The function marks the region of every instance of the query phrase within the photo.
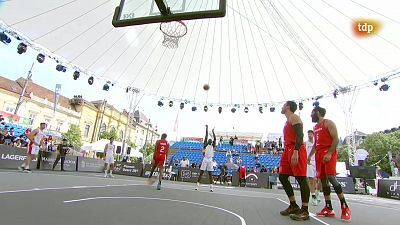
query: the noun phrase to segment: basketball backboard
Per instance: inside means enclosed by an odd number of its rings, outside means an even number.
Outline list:
[[[113,23],[114,27],[121,27],[144,24],[166,22],[183,20],[187,20],[211,18],[224,17],[226,13],[226,0],[121,0],[120,5],[116,7],[112,23]]]

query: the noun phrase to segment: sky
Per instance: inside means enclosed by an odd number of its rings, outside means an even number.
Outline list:
[[[258,113],[258,107],[250,107],[250,112],[246,115],[241,107],[235,114],[230,112],[230,107],[224,108],[222,114],[218,114],[216,102],[220,101],[224,104],[265,103],[272,101],[289,100],[300,97],[309,98],[314,92],[310,89],[315,89],[318,95],[330,90],[326,82],[313,71],[309,64],[305,63],[303,68],[311,83],[308,87],[295,62],[302,60],[300,56],[293,58],[288,51],[283,51],[284,46],[277,47],[280,50],[270,52],[279,77],[273,78],[271,66],[258,64],[258,59],[267,57],[256,44],[261,43],[262,35],[248,35],[259,26],[264,30],[269,26],[260,23],[244,26],[248,21],[234,12],[247,13],[255,8],[233,1],[228,6],[228,17],[221,20],[190,21],[188,37],[180,42],[180,47],[174,52],[160,47],[161,34],[157,33],[158,25],[153,25],[130,28],[120,43],[112,49],[89,70],[99,75],[92,87],[87,84],[87,76],[83,74],[77,82],[72,79],[73,71],[70,67],[66,73],[55,71],[56,63],[48,58],[43,64],[35,63],[33,70],[33,81],[53,91],[56,84],[62,84],[61,93],[65,96],[81,95],[89,101],[107,99],[109,103],[120,109],[128,108],[128,101],[123,87],[133,82],[147,94],[156,96],[143,96],[137,108],[145,113],[158,128],[160,132],[168,133],[171,140],[184,136],[202,137],[204,133],[204,125],[208,124],[218,131],[254,132],[263,133],[265,137],[269,133],[281,133],[286,119],[280,113],[281,104],[275,104],[276,110],[273,114],[266,107],[263,114]],[[341,74],[337,74],[329,62],[324,62],[327,69],[340,83],[357,85],[360,80],[370,80],[381,74],[400,67],[398,60],[400,53],[398,49],[390,48],[386,42],[377,37],[373,38],[346,42],[346,36],[318,20],[313,21],[323,32],[319,34],[311,24],[299,19],[304,25],[305,34],[298,30],[299,34],[313,36],[318,48],[322,49]],[[351,105],[351,120],[353,129],[369,133],[400,126],[400,102],[398,98],[400,91],[399,78],[388,82],[390,88],[388,92],[379,91],[379,85],[363,89],[358,92],[341,95],[336,99],[332,97],[320,99],[320,105],[327,109],[326,117],[335,121],[342,138],[350,132],[346,119]],[[70,27],[70,32],[60,30],[42,38],[36,38],[57,24],[50,19],[62,20],[52,14],[42,19],[36,18],[30,22],[19,24],[13,27],[52,51],[77,33],[82,25]],[[9,45],[0,44],[0,75],[14,80],[26,76],[29,69],[36,58],[37,52],[30,48],[27,53],[20,55],[16,52],[18,41],[14,39]],[[110,46],[111,40],[125,30],[120,29],[111,34],[107,42],[103,42],[90,48],[88,52],[77,59],[74,63],[85,68],[89,67],[94,58]],[[383,19],[382,37],[399,45],[400,33],[399,24]],[[67,59],[72,59],[91,42],[80,40],[69,44],[55,53]],[[168,107],[168,100],[164,100],[164,107],[157,107],[157,101],[162,97],[167,99],[168,91],[173,98],[192,101],[182,110],[178,109],[180,101],[176,101],[173,108]],[[300,113],[306,131],[312,128],[310,113],[312,109],[312,101],[304,102],[304,108]],[[369,5],[393,18],[399,20],[398,14],[394,12],[394,7],[382,6],[373,1],[358,1]],[[3,4],[0,9],[0,18],[10,24],[24,17],[6,11],[8,5]],[[355,18],[367,15],[353,5],[342,10]],[[340,50],[344,51],[349,58],[332,49],[323,33],[328,34]],[[110,88],[109,92],[102,91],[102,87],[106,80],[118,81],[116,86]],[[107,26],[89,31],[86,39],[96,38]],[[121,71],[134,55],[138,55],[134,63],[120,79]],[[360,50],[359,45],[377,55],[388,67],[367,55],[365,50]],[[287,36],[279,40],[293,48],[293,54],[302,55],[291,43]],[[287,62],[289,73],[285,72],[285,65],[279,59],[279,51]],[[211,87],[208,93],[201,89],[204,83],[209,83]],[[191,108],[193,102],[198,104],[198,110],[192,113]],[[323,61],[323,55],[319,55],[312,43],[307,43]],[[286,96],[280,96],[279,84],[282,84]],[[209,110],[206,114],[202,109],[206,101],[209,105]],[[338,24],[350,23],[344,18],[338,18]],[[300,19],[301,15],[293,9],[292,15]],[[273,42],[265,42],[268,49],[273,47]],[[366,71],[364,75],[356,69],[354,65]],[[344,29],[344,33],[351,36],[351,29]],[[272,93],[271,97],[264,91],[267,87]],[[177,120],[178,132],[173,131]],[[280,33],[270,33],[275,37],[279,37]],[[110,67],[110,60],[118,63]],[[223,73],[223,77],[218,77],[219,70]],[[327,13],[327,17],[337,18],[333,15]],[[294,80],[295,85],[291,84],[290,78]],[[178,70],[180,62],[184,65]],[[90,24],[90,18],[84,22]],[[215,42],[211,41],[215,33]],[[308,36],[302,36],[306,42]],[[39,10],[34,8],[29,13]],[[56,3],[45,1],[50,5]],[[212,31],[213,27],[220,32]],[[263,79],[262,70],[266,75]],[[313,7],[323,7],[317,4]],[[229,85],[229,79],[234,80]],[[10,9],[15,6],[10,4]],[[350,104],[352,97],[354,102]]]

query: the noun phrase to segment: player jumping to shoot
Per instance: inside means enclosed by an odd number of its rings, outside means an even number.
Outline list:
[[[204,141],[203,159],[202,160],[200,170],[201,170],[198,178],[195,190],[198,190],[200,183],[201,178],[204,173],[204,171],[207,171],[209,176],[210,192],[213,192],[213,181],[212,172],[214,171],[213,164],[214,150],[216,146],[216,137],[214,131],[214,129],[212,129],[213,137],[213,141],[212,139],[208,139],[208,125],[206,125],[206,133]]]

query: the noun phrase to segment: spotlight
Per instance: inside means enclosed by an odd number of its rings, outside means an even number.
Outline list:
[[[378,84],[378,80],[376,80],[373,82],[374,86],[377,86]]]
[[[76,80],[80,77],[80,72],[79,71],[75,71],[73,74],[73,79]]]
[[[182,102],[180,104],[180,109],[182,110],[184,108],[185,104],[186,103]]]
[[[244,110],[245,113],[248,113],[249,111],[248,107],[245,107]]]
[[[0,41],[4,43],[4,44],[8,44],[11,43],[11,39],[7,36],[9,35],[7,35],[3,32],[1,33],[0,34]]]
[[[27,45],[21,42],[18,46],[17,49],[18,54],[22,54],[26,52],[27,50]]]
[[[56,70],[60,72],[64,72],[65,73],[67,69],[66,67],[60,64],[59,63],[56,67]]]
[[[262,115],[263,111],[263,107],[261,106],[259,106],[259,111]]]
[[[299,110],[302,110],[304,106],[302,102],[300,102],[299,105]]]
[[[103,90],[105,91],[109,91],[110,85],[109,87],[108,83],[107,83],[103,85]]]
[[[339,93],[339,92],[338,89],[334,90],[333,95],[336,100],[337,96]]]
[[[208,106],[204,106],[204,111],[207,112],[208,110]]]
[[[222,107],[218,107],[218,111],[220,115],[222,112]]]
[[[319,106],[319,102],[317,101],[316,100],[313,104],[314,107],[318,107]]]
[[[275,107],[270,107],[270,112],[275,112]]]
[[[236,112],[236,108],[233,107],[231,110],[232,113],[235,113]]]
[[[381,82],[385,82],[389,79],[387,77],[383,77],[382,79],[381,77]]]
[[[162,101],[160,101],[162,100],[158,101],[158,106],[161,107],[164,105]]]
[[[192,111],[196,111],[197,109],[196,105],[195,107],[194,105],[192,108]]]
[[[388,84],[384,84],[378,89],[381,91],[388,91],[388,90],[390,86]]]
[[[94,77],[92,76],[88,78],[88,83],[89,85],[93,85],[94,81]]]
[[[173,101],[169,101],[169,107],[172,107],[173,105]]]
[[[40,53],[40,54],[37,55],[37,60],[39,63],[43,63],[45,60],[45,55]]]

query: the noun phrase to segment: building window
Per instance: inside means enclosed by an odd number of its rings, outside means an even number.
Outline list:
[[[142,135],[144,135],[144,130],[142,130]]]
[[[10,113],[12,113],[12,115],[15,111],[16,106],[15,104],[11,104],[9,103],[5,105],[4,111]]]
[[[37,116],[37,113],[30,111],[29,116],[30,122],[31,120],[31,125],[34,123]]]
[[[56,131],[59,132],[61,131],[61,127],[63,126],[63,122],[58,122],[57,124]]]
[[[44,121],[47,125],[47,129],[50,130],[51,130],[51,119],[47,118],[46,117]]]
[[[89,136],[90,126],[91,125],[87,125],[85,126],[84,137],[87,138]]]
[[[111,126],[111,132],[116,133],[116,128],[113,126]]]
[[[124,132],[121,130],[120,129],[119,138],[121,141],[123,138]]]
[[[101,126],[100,131],[100,135],[104,133],[106,131],[107,127],[105,123],[104,122]]]

